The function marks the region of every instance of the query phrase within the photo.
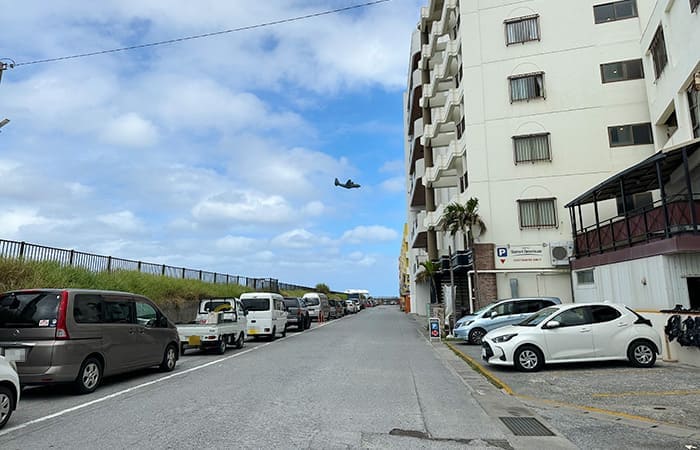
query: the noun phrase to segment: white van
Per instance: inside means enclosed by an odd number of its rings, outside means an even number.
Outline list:
[[[330,308],[327,296],[322,293],[305,293],[302,298],[305,302],[308,308],[311,320],[319,321],[319,314],[321,314],[321,321],[325,321],[329,320],[330,314]]]
[[[266,336],[269,340],[274,340],[277,334],[281,334],[282,337],[286,336],[287,320],[287,313],[283,298],[280,294],[261,292],[254,292],[252,293],[245,293],[240,296],[240,301],[247,312],[247,335],[253,337]]]

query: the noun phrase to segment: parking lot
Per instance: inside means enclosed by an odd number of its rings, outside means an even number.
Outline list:
[[[525,400],[533,400],[561,406],[578,408],[586,412],[596,412],[619,418],[658,422],[697,429],[700,415],[700,384],[698,380],[699,368],[658,360],[654,368],[646,369],[634,368],[624,362],[551,365],[536,373],[522,373],[510,368],[487,365],[481,358],[481,347],[453,340],[447,344],[469,363],[474,365],[495,384],[510,393]]]

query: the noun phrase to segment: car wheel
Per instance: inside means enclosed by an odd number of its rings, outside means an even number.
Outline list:
[[[176,365],[177,357],[177,349],[174,344],[169,344],[166,348],[164,354],[163,360],[159,366],[160,370],[167,372],[173,371]]]
[[[273,327],[271,335],[269,337],[269,341],[274,341],[276,337],[276,327]]]
[[[297,325],[297,330],[300,331],[300,332],[305,330],[306,328],[306,320],[302,318],[298,324]]]
[[[307,316],[306,325],[306,329],[309,329],[311,326],[311,321],[312,323],[310,316]]]
[[[226,352],[227,346],[227,336],[221,336],[218,346],[216,350],[217,354],[222,355]]]
[[[533,372],[538,371],[544,366],[544,357],[541,351],[537,348],[533,346],[524,346],[517,349],[514,355],[514,363],[516,368],[521,371],[528,372]]]
[[[636,341],[631,344],[628,350],[627,355],[630,362],[637,367],[651,367],[655,364],[656,358],[656,352],[654,346],[647,341]]]
[[[90,357],[85,360],[81,366],[76,382],[76,387],[79,394],[85,394],[93,392],[100,384],[102,377],[102,364],[95,358]]]
[[[236,349],[240,349],[244,347],[245,341],[245,337],[244,332],[240,332],[239,336],[235,343],[235,347]]]
[[[480,345],[482,344],[482,340],[485,335],[486,335],[486,331],[484,329],[478,328],[474,328],[476,329],[471,330],[468,337],[470,343]]]
[[[9,420],[11,416],[13,411],[14,397],[13,393],[8,386],[0,386],[0,428],[4,427],[4,426]]]
[[[281,335],[283,338],[286,337],[287,329],[287,325],[285,324],[283,331]]]

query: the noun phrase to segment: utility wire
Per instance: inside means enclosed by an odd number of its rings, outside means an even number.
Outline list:
[[[17,63],[9,67],[15,67],[60,61],[119,52],[158,46],[226,34],[293,22],[346,11],[371,6],[390,1],[392,0],[376,0],[360,4],[300,16],[231,29],[189,36],[162,41],[119,48],[53,58]]]

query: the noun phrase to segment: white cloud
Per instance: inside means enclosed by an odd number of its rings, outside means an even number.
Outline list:
[[[130,211],[121,211],[114,213],[100,215],[96,218],[101,223],[120,231],[127,232],[133,232],[143,230],[143,223]]]
[[[194,217],[198,220],[208,222],[234,221],[239,223],[252,224],[259,224],[282,223],[287,222],[294,216],[292,208],[281,195],[266,195],[254,192],[244,191],[237,191],[218,195],[204,200],[195,205],[192,212]]]
[[[379,171],[383,173],[390,172],[397,172],[402,173],[405,169],[405,162],[402,160],[390,160],[392,161],[387,161],[380,167]]]
[[[51,222],[50,220],[40,215],[36,209],[26,208],[16,209],[4,210],[0,222],[0,235],[8,239],[19,239],[21,236],[21,230],[25,227],[33,225],[43,225]]]
[[[303,209],[304,214],[312,216],[320,216],[326,209],[323,203],[319,201],[313,201],[306,204]]]
[[[249,252],[256,248],[258,244],[258,240],[242,236],[233,236],[229,235],[216,241],[216,247],[221,250],[224,250],[228,252]]]
[[[405,192],[406,188],[406,178],[402,177],[396,177],[390,178],[382,182],[381,185],[382,189],[392,193]]]
[[[343,240],[353,243],[360,243],[368,241],[387,241],[395,239],[399,236],[395,230],[379,225],[374,225],[372,226],[359,226],[345,232],[342,237]]]
[[[128,113],[116,118],[106,125],[101,137],[107,142],[112,144],[133,147],[146,147],[154,145],[158,140],[158,132],[155,126],[149,121],[134,113]]]

